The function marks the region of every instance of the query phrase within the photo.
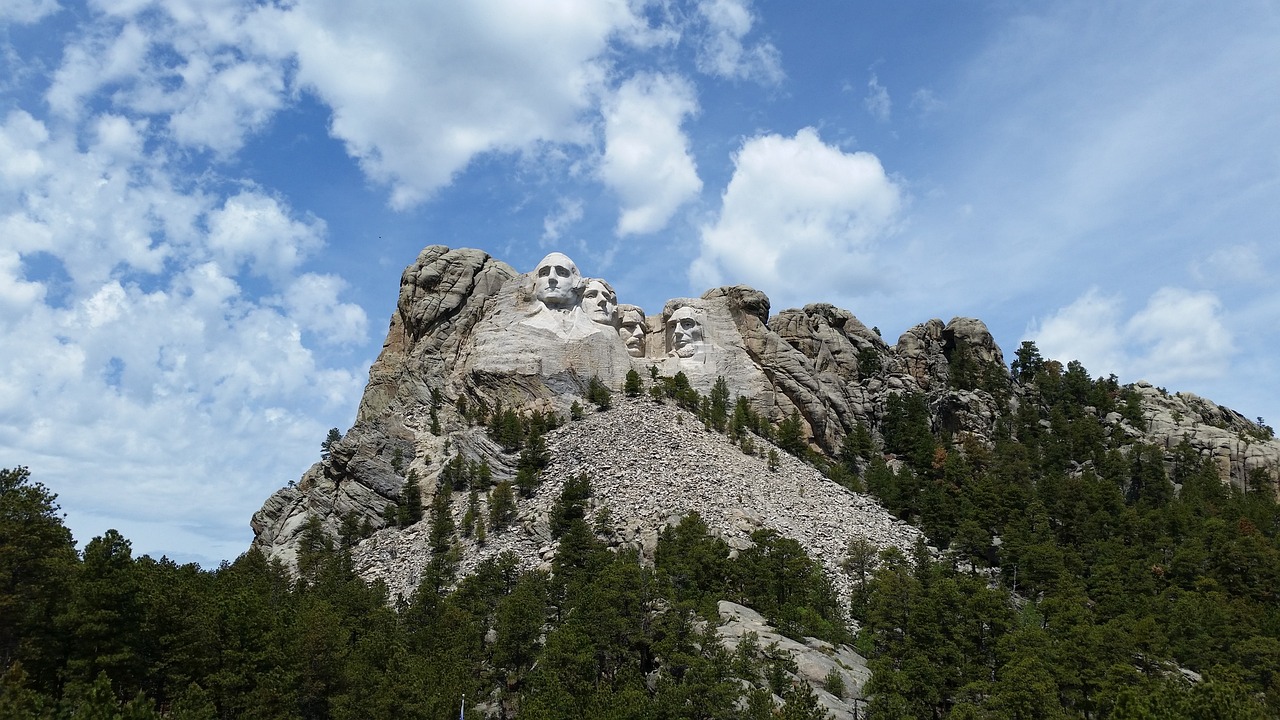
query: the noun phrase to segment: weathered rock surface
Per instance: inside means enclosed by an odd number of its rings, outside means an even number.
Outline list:
[[[1138,430],[1126,425],[1125,429],[1130,435],[1160,444],[1169,452],[1185,440],[1203,457],[1210,458],[1218,468],[1220,476],[1240,488],[1246,487],[1251,473],[1262,473],[1274,486],[1280,473],[1280,443],[1239,413],[1188,392],[1170,393],[1141,380],[1132,387],[1141,395],[1146,429]]]
[[[642,322],[632,307],[633,357],[619,331],[616,298],[602,299],[603,319],[595,307],[550,303],[541,274],[522,273],[480,251],[430,246],[403,273],[395,312],[351,430],[297,481],[273,494],[252,518],[256,546],[292,566],[301,532],[313,516],[333,536],[346,519],[380,528],[354,548],[355,565],[366,580],[383,579],[395,595],[413,592],[430,557],[426,524],[385,528],[384,513],[401,499],[409,472],[416,472],[427,495],[435,489],[444,461],[452,454],[489,465],[496,481],[514,476],[516,460],[473,423],[477,409],[510,408],[568,416],[573,402],[584,406],[592,377],[615,391],[615,406],[547,434],[550,464],[534,497],[520,501],[515,526],[489,535],[485,544],[463,538],[460,572],[467,573],[485,558],[513,551],[524,567],[549,567],[557,547],[549,532],[549,513],[566,480],[583,472],[592,480],[592,516],[608,508],[607,541],[616,548],[633,547],[650,560],[661,530],[694,510],[732,549],[748,548],[752,531],[766,527],[796,540],[823,566],[840,595],[847,600],[850,586],[838,565],[851,538],[866,538],[879,547],[910,548],[920,534],[866,496],[852,493],[784,452],[776,471],[673,405],[620,398],[627,371],[671,377],[681,372],[704,395],[720,377],[760,415],[776,423],[797,414],[811,449],[832,458],[846,435],[862,424],[877,438],[892,395],[923,394],[936,433],[990,444],[997,418],[1018,403],[1037,402],[1036,394],[1012,381],[1001,350],[983,323],[973,318],[932,319],[909,329],[891,346],[848,311],[819,303],[771,315],[767,296],[745,285],[711,289],[698,298],[674,299]],[[1239,414],[1201,398],[1137,383],[1145,422],[1137,428],[1116,412],[1102,419],[1105,431],[1172,450],[1184,441],[1217,465],[1223,480],[1241,486],[1280,478],[1280,440]],[[749,609],[722,603],[721,641],[731,645],[750,631],[794,656],[800,672],[835,718],[853,717],[868,671],[852,650],[784,639]],[[843,675],[848,697],[836,699],[822,687],[832,669]],[[467,496],[454,493],[455,524],[461,525]],[[575,268],[564,280],[582,294],[586,284]]]
[[[871,675],[864,658],[847,645],[837,646],[815,638],[805,638],[805,643],[798,642],[779,633],[758,613],[745,606],[722,600],[717,607],[722,623],[716,630],[722,645],[732,652],[749,636],[754,634],[758,647],[786,654],[796,663],[796,672],[788,674],[795,680],[803,680],[812,686],[819,701],[834,720],[853,720],[866,715],[863,688]],[[831,672],[839,673],[843,681],[844,692],[838,696],[830,692],[825,684]]]
[[[306,518],[315,517],[334,535],[345,516],[382,528],[384,511],[401,497],[407,474],[416,470],[427,493],[433,489],[447,450],[489,463],[498,479],[512,475],[512,461],[461,410],[496,406],[567,414],[571,403],[583,401],[593,376],[617,392],[630,368],[647,378],[651,366],[667,377],[683,371],[695,389],[707,393],[718,376],[765,417],[777,423],[797,412],[812,449],[833,457],[845,435],[861,423],[877,436],[891,395],[918,392],[926,398],[934,431],[988,442],[1005,404],[1035,401],[1011,380],[1002,352],[983,323],[973,318],[932,319],[905,331],[893,346],[847,311],[821,303],[771,314],[766,295],[746,286],[720,287],[695,298],[674,299],[646,319],[643,357],[631,357],[615,328],[578,309],[551,311],[539,301],[537,280],[477,250],[430,246],[402,274],[397,307],[352,428],[321,462],[267,500],[252,519],[256,546],[289,563]],[[672,497],[688,498],[727,537],[744,538],[747,528],[766,525],[805,542],[816,555],[839,552],[839,543],[816,540],[850,521],[837,513],[855,499],[827,505],[767,498],[775,475],[692,423],[671,427],[673,409],[641,404],[573,425],[553,436],[553,463],[598,463],[599,496],[612,504],[622,537],[644,546],[681,507],[627,494],[659,482],[675,483]],[[1172,449],[1184,440],[1218,466],[1224,481],[1244,487],[1252,476],[1274,484],[1280,473],[1280,443],[1235,412],[1187,393],[1171,394],[1139,382],[1145,427],[1134,428],[1117,413],[1103,419],[1107,431]],[[362,543],[368,576],[406,576],[396,587],[412,587],[417,529],[387,529]],[[549,553],[539,519],[553,496],[541,494],[523,507],[525,540],[512,547],[532,559]],[[625,416],[629,425],[609,430],[581,457],[567,436]],[[724,455],[724,464],[699,475],[700,459],[673,455],[684,441]],[[780,473],[810,493],[828,492],[812,469],[797,469],[787,458]],[[723,493],[725,472],[740,479],[732,496]],[[544,486],[543,494],[554,492],[567,467]],[[650,456],[666,459],[652,467],[639,461]],[[638,475],[624,469],[638,464],[648,469]],[[650,420],[664,429],[649,433]],[[508,540],[491,537],[494,548]]]

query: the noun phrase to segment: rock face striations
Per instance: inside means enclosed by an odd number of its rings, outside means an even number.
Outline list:
[[[1016,381],[986,326],[977,319],[929,320],[906,331],[892,346],[847,311],[822,303],[772,314],[767,296],[743,285],[712,289],[698,298],[675,298],[653,315],[634,305],[621,305],[608,281],[585,277],[570,258],[555,252],[524,274],[478,250],[431,246],[402,275],[397,308],[351,429],[300,480],[276,492],[252,518],[256,546],[291,565],[304,527],[316,520],[329,535],[361,525],[374,533],[361,541],[354,552],[365,576],[386,579],[394,591],[412,591],[427,553],[422,529],[388,522],[404,499],[411,475],[429,498],[453,457],[486,469],[495,483],[516,476],[518,457],[483,427],[503,411],[567,418],[575,406],[588,407],[596,384],[618,395],[632,370],[643,379],[643,390],[677,376],[704,396],[723,378],[731,403],[741,396],[753,414],[774,425],[798,422],[801,442],[819,457],[836,458],[845,439],[861,426],[878,442],[893,397],[924,397],[932,432],[953,442],[991,443],[998,417],[1022,405],[1042,402],[1035,391]],[[848,492],[803,463],[786,458],[775,472],[766,466],[767,442],[751,455],[683,410],[645,398],[629,401],[547,434],[549,457],[538,492],[518,502],[513,526],[464,551],[463,566],[502,549],[515,550],[528,565],[540,564],[555,551],[546,526],[550,506],[566,479],[584,472],[592,482],[594,507],[610,509],[609,533],[617,542],[650,551],[660,528],[694,509],[731,545],[745,543],[752,529],[770,528],[798,540],[839,579],[838,558],[848,540],[864,536],[880,546],[910,546],[917,531],[891,518],[869,497]],[[1161,446],[1170,453],[1185,440],[1196,453],[1214,460],[1225,483],[1275,483],[1280,464],[1280,443],[1265,429],[1207,400],[1139,384],[1123,389],[1137,410],[1100,416],[1102,431]],[[452,503],[460,520],[465,501]]]

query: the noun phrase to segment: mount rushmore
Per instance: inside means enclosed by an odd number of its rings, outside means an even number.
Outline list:
[[[844,439],[860,425],[878,439],[890,398],[910,393],[926,398],[931,429],[941,437],[989,442],[1001,411],[1034,400],[1014,382],[1002,351],[981,321],[972,318],[932,319],[910,328],[891,346],[848,311],[820,303],[772,314],[767,296],[741,284],[711,289],[700,297],[669,299],[658,313],[621,303],[608,281],[585,276],[568,256],[553,252],[524,274],[480,250],[427,246],[402,275],[397,306],[352,426],[300,479],[274,493],[252,519],[256,547],[292,564],[303,529],[312,521],[336,537],[343,522],[360,521],[373,532],[355,547],[356,564],[367,578],[383,578],[395,592],[411,593],[428,552],[420,529],[387,523],[388,509],[401,502],[411,473],[429,497],[451,456],[487,466],[495,482],[515,476],[517,458],[489,437],[478,408],[503,408],[568,417],[574,405],[584,406],[593,381],[619,392],[631,371],[653,382],[682,375],[697,392],[709,394],[719,379],[769,424],[795,420],[813,457],[836,457]],[[787,480],[766,483],[763,453],[745,455],[725,438],[683,418],[679,409],[640,399],[548,433],[550,461],[539,493],[520,502],[518,522],[483,546],[473,542],[463,547],[464,566],[505,549],[516,550],[529,566],[544,562],[555,549],[546,525],[551,502],[568,476],[586,472],[593,482],[593,505],[609,508],[615,542],[650,550],[660,529],[695,509],[732,545],[745,543],[753,529],[769,528],[799,540],[836,575],[840,550],[855,536],[882,545],[909,546],[919,534],[866,497],[829,482],[813,467],[786,456],[780,470]],[[1106,430],[1171,449],[1186,439],[1199,454],[1214,461],[1223,481],[1241,486],[1261,472],[1274,485],[1280,463],[1280,444],[1240,414],[1188,393],[1174,393],[1140,382],[1125,389],[1141,403],[1142,423],[1113,412],[1102,419]]]

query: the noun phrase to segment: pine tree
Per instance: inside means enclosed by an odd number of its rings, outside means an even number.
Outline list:
[[[515,518],[516,510],[516,505],[511,483],[507,481],[502,481],[497,484],[491,492],[488,504],[489,510],[489,527],[495,531],[508,527]]]
[[[598,410],[603,411],[608,410],[611,406],[611,391],[602,383],[598,377],[593,376],[589,383],[588,388],[587,399],[595,405]]]
[[[336,428],[331,428],[328,432],[326,438],[322,443],[322,449],[321,456],[322,460],[327,460],[330,456],[333,445],[340,441],[343,437],[341,432]]]
[[[405,484],[402,489],[400,501],[398,505],[397,523],[401,526],[407,526],[418,522],[423,518],[424,512],[422,501],[420,484],[416,470],[410,470]]]
[[[435,556],[439,556],[449,551],[452,546],[455,529],[451,507],[451,494],[447,487],[442,485],[433,496],[431,507],[431,524],[429,540],[432,551]]]
[[[729,403],[730,396],[727,382],[723,376],[718,376],[710,392],[707,422],[714,429],[719,432],[725,432],[728,423]]]
[[[643,391],[641,378],[638,372],[633,368],[626,373],[624,388],[624,393],[629,397],[638,397]]]

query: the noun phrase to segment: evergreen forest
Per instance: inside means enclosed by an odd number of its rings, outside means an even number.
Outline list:
[[[533,719],[822,718],[826,714],[808,684],[790,682],[791,659],[775,647],[744,641],[731,653],[716,640],[717,602],[726,599],[756,609],[786,636],[850,644],[867,659],[872,675],[856,708],[860,718],[1231,719],[1280,717],[1280,510],[1264,472],[1235,488],[1188,445],[1155,448],[1107,431],[1103,418],[1114,412],[1141,424],[1141,407],[1115,377],[1093,379],[1080,364],[1046,361],[1025,344],[1009,377],[953,371],[954,386],[988,391],[1006,406],[990,444],[936,430],[925,396],[896,396],[878,428],[854,427],[833,460],[818,455],[802,441],[794,417],[771,427],[730,399],[722,383],[705,399],[678,381],[653,385],[653,402],[676,402],[747,449],[769,439],[854,490],[872,493],[894,514],[922,529],[930,542],[906,553],[852,541],[842,564],[854,587],[852,602],[842,604],[820,565],[788,538],[760,530],[751,549],[734,554],[693,514],[663,531],[651,566],[632,552],[608,550],[585,476],[566,483],[551,518],[560,544],[550,572],[523,570],[516,557],[504,555],[459,578],[454,543],[461,532],[504,532],[511,507],[456,529],[447,517],[455,482],[442,482],[439,496],[401,510],[402,519],[431,521],[433,557],[415,594],[402,599],[354,574],[350,552],[363,533],[353,528],[331,538],[314,522],[303,535],[296,573],[252,550],[214,570],[133,554],[130,541],[113,530],[76,547],[51,490],[20,465],[0,472],[0,718],[434,718],[503,716]],[[536,491],[537,453],[532,453],[521,494]],[[628,378],[627,395],[642,395],[640,378]],[[510,482],[502,482],[505,507],[515,502]],[[608,395],[590,398],[600,412],[608,412]],[[839,695],[848,691],[833,680],[824,690]]]

